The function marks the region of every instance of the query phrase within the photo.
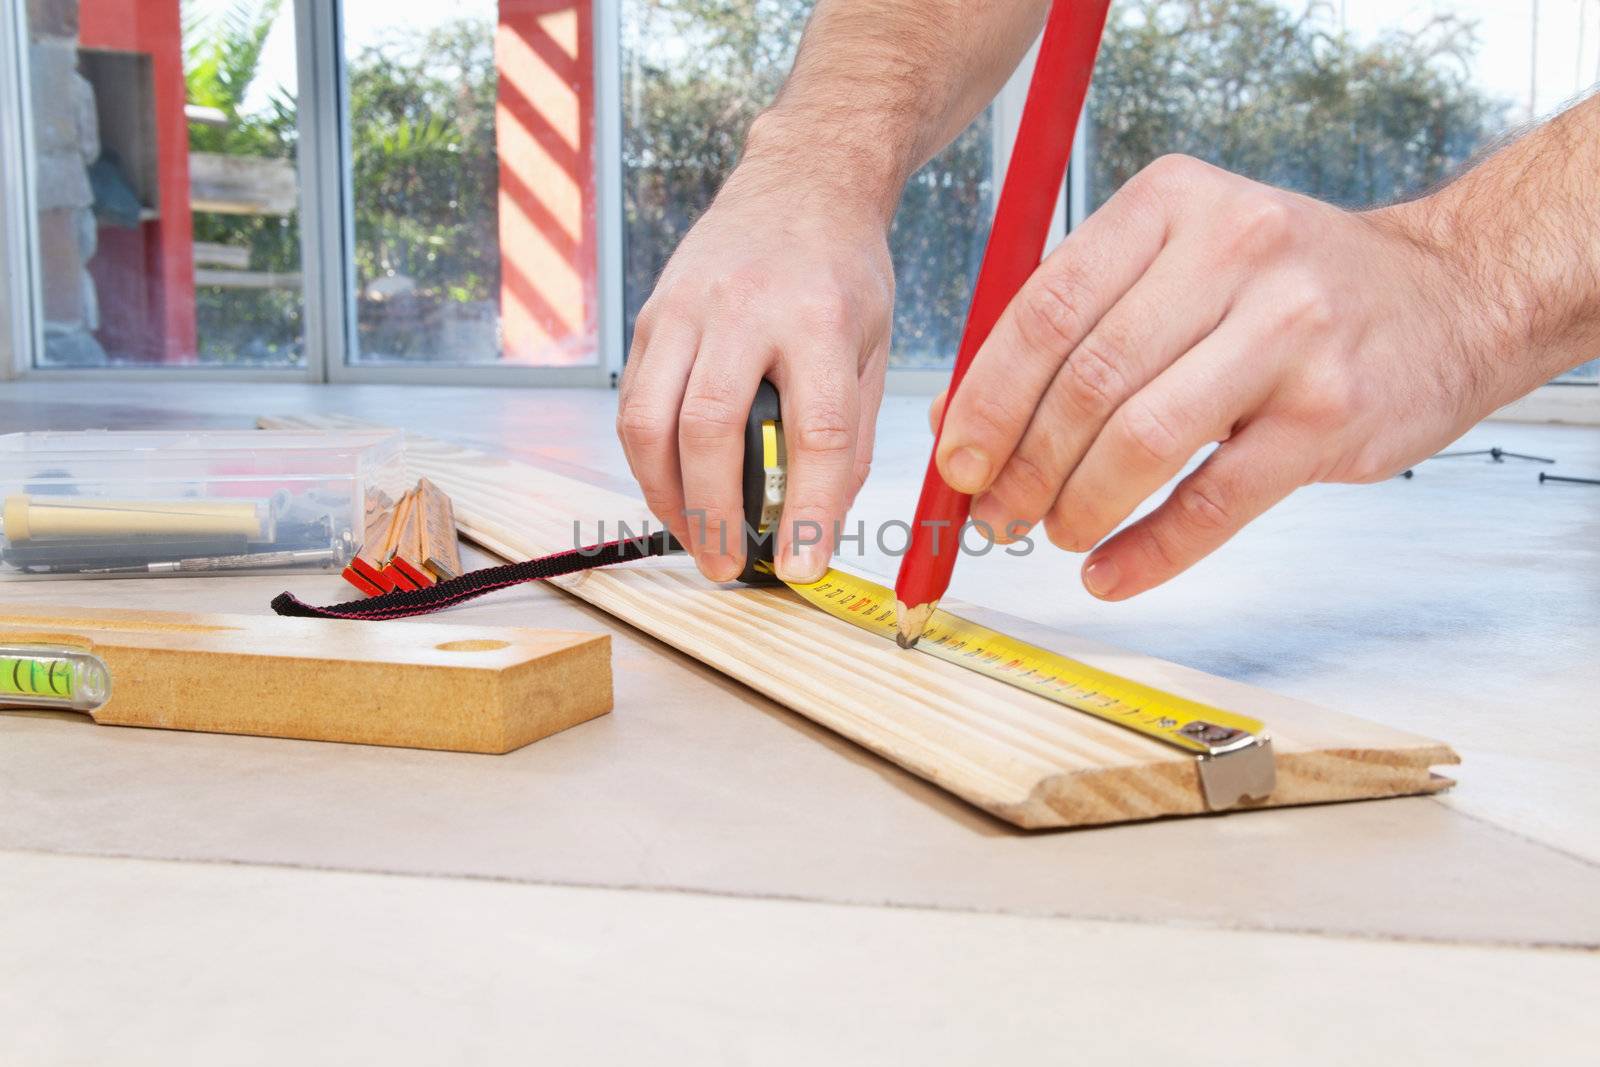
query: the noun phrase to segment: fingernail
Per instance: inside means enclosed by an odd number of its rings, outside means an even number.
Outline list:
[[[1089,562],[1084,569],[1082,578],[1085,586],[1092,595],[1104,599],[1113,594],[1120,580],[1120,572],[1114,560],[1107,558],[1099,558]]]
[[[736,579],[740,571],[739,565],[733,557],[725,555],[709,555],[698,561],[701,572],[714,582],[728,582]]]
[[[991,494],[985,493],[974,498],[971,510],[971,519],[975,524],[982,523],[979,532],[986,536],[992,535],[993,543],[1000,545],[1009,545],[1021,540],[1032,530],[1034,523],[1011,516],[1006,507]]]
[[[990,476],[991,464],[987,456],[980,451],[969,446],[958,449],[949,456],[945,465],[952,488],[962,492],[977,492],[986,486]]]
[[[779,575],[784,581],[805,584],[821,579],[829,561],[820,544],[791,544],[788,550],[780,561]]]
[[[1011,545],[1020,541],[1032,531],[1032,525],[1020,520],[1011,520],[1003,526],[996,525],[996,544]]]
[[[980,535],[995,543],[1005,543],[1004,532],[999,525],[998,510],[987,494],[973,500],[970,512],[970,521]]]

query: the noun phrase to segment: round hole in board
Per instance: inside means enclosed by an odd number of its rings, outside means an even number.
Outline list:
[[[435,646],[437,650],[457,652],[476,652],[500,650],[510,647],[510,643],[502,640],[484,639],[470,639],[446,642]]]

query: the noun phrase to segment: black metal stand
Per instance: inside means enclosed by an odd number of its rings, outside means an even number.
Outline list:
[[[1488,448],[1490,449],[1440,453],[1430,458],[1435,459],[1489,455],[1493,462],[1502,462],[1506,457],[1550,464],[1557,462],[1552,458],[1544,457],[1507,451],[1497,447]]]
[[[1489,456],[1492,462],[1500,463],[1509,458],[1548,464],[1557,462],[1552,458],[1506,451],[1496,446],[1486,449],[1439,453],[1429,458],[1431,460],[1477,456]],[[1408,479],[1414,477],[1414,469],[1409,468],[1402,472],[1401,477]]]
[[[1550,475],[1545,472],[1539,472],[1539,482],[1557,482],[1600,486],[1600,479],[1587,478],[1571,476]]]

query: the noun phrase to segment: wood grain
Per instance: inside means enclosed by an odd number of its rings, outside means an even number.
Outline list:
[[[700,577],[689,560],[678,556],[554,579],[556,585],[1006,821],[1025,828],[1081,826],[1205,812],[1195,762],[1177,750],[928,656],[903,653],[892,644],[815,610],[787,589],[713,585]],[[1178,694],[1261,718],[1269,725],[1277,757],[1277,789],[1263,807],[1433,793],[1452,784],[1429,768],[1459,762],[1455,752],[1440,742],[1148,657],[1057,633],[1047,643],[1061,654]],[[514,561],[617,536],[619,521],[638,531],[649,518],[640,500],[516,462],[414,435],[406,447],[411,475],[428,477],[451,496],[464,535]],[[365,425],[345,418],[317,416],[263,419],[268,427],[326,429]]]
[[[92,716],[97,723],[501,754],[610,711],[613,702],[608,634],[465,626],[428,622],[379,628],[367,623],[254,616],[28,606],[0,608],[0,644],[63,644],[94,652],[106,662],[112,676],[112,698]]]

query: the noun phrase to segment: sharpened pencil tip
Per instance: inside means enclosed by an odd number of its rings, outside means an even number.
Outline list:
[[[897,630],[896,639],[898,646],[902,649],[912,649],[917,645],[937,604],[930,603],[908,608],[904,603],[897,600],[896,605]]]

